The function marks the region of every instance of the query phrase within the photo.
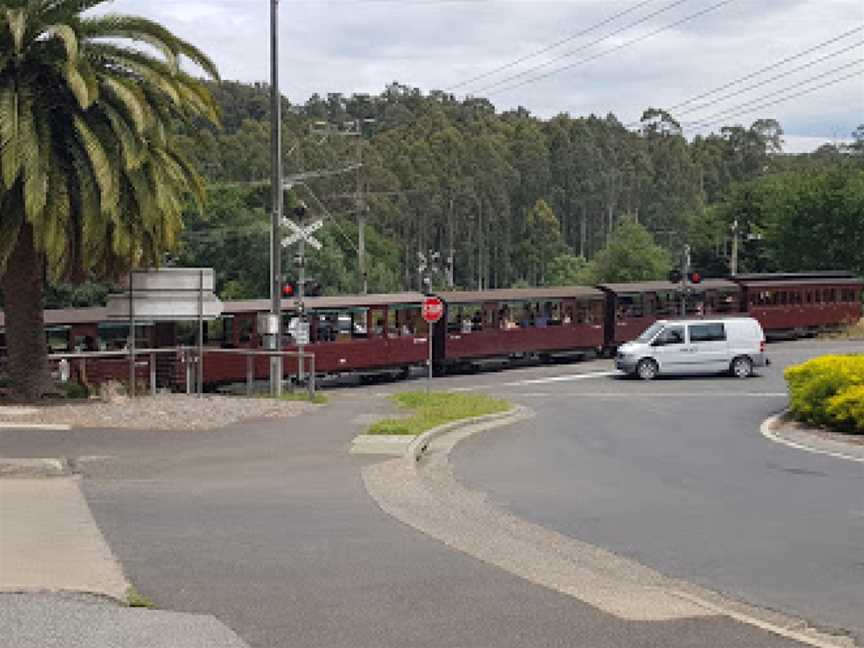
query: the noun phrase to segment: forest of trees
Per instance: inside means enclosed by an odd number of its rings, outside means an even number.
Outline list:
[[[420,288],[418,254],[440,253],[436,287],[483,288],[662,278],[689,243],[695,267],[710,277],[728,274],[731,225],[737,219],[742,245],[738,271],[759,271],[842,268],[864,273],[864,126],[857,128],[852,146],[824,146],[810,155],[783,155],[781,125],[772,119],[757,119],[749,127],[731,126],[687,140],[673,115],[659,109],[646,109],[639,124],[622,124],[614,115],[539,119],[523,109],[499,113],[487,99],[455,97],[394,84],[377,96],[314,96],[303,105],[283,102],[285,174],[347,167],[362,158],[362,167],[298,185],[287,197],[286,205],[307,204],[309,220],[323,218],[322,251],[310,255],[306,271],[329,293],[358,292],[362,285],[357,256],[359,214],[366,215],[367,280],[370,292]],[[226,82],[212,87],[223,114],[221,129],[202,123],[175,136],[209,181],[207,215],[203,220],[189,207],[182,246],[168,262],[216,267],[219,293],[224,298],[264,297],[268,294],[269,186],[269,86]],[[99,302],[107,287],[91,285],[78,289],[55,285],[47,298],[50,306]],[[292,276],[291,253],[285,253],[285,276]]]

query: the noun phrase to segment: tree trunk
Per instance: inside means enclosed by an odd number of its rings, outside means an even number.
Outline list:
[[[43,313],[43,271],[41,258],[35,251],[32,228],[28,223],[21,228],[16,246],[8,260],[5,272],[0,281],[0,288],[4,292],[5,332],[8,350],[8,369],[13,395],[26,400],[36,400],[49,390],[51,385],[48,367],[47,350]]]

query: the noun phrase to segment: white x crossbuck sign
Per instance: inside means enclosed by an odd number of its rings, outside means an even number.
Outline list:
[[[303,240],[317,250],[321,250],[322,244],[312,234],[323,226],[323,220],[316,221],[307,226],[301,226],[287,218],[283,220],[283,226],[287,227],[291,233],[282,240],[283,247],[287,247],[299,241]]]

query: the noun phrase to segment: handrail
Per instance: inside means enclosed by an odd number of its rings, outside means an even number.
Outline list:
[[[247,394],[252,395],[254,380],[254,357],[271,357],[278,356],[296,358],[305,365],[308,361],[308,375],[307,388],[310,398],[314,398],[316,387],[315,354],[296,351],[252,349],[229,349],[206,347],[200,350],[194,346],[177,346],[160,348],[137,348],[133,350],[65,352],[47,354],[50,361],[80,361],[82,372],[86,376],[86,360],[91,359],[105,359],[116,358],[130,360],[130,370],[132,359],[141,356],[149,356],[150,390],[152,395],[156,395],[156,356],[160,354],[183,354],[193,359],[187,363],[186,391],[191,394],[193,381],[190,371],[191,366],[198,361],[199,352],[203,351],[202,355],[213,354],[243,355],[247,358],[246,376]],[[199,381],[197,388],[198,395],[202,394],[203,386]]]

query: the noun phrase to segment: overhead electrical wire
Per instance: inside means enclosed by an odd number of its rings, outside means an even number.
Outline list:
[[[447,92],[453,92],[457,89],[464,86],[494,75],[536,57],[548,52],[562,45],[577,39],[594,31],[620,18],[656,1],[657,0],[644,0],[636,5],[607,18],[602,21],[540,49],[476,76],[466,79],[452,86]]]
[[[733,80],[725,84],[696,96],[692,97],[672,106],[668,109],[670,112],[684,106],[708,97],[738,84],[756,77],[766,72],[803,57],[811,53],[836,42],[844,39],[854,34],[864,31],[864,26],[859,26],[830,39],[817,44],[797,54],[788,57],[743,76]],[[802,66],[802,69],[807,66]]]
[[[674,0],[662,7],[605,35],[577,48],[558,55],[549,60],[506,77],[478,89],[474,94],[481,94],[515,80],[523,78],[533,73],[551,66],[561,61],[572,57],[632,28],[643,24],[655,17],[671,10],[690,0]],[[726,4],[734,0],[725,0],[722,4]],[[614,48],[608,52],[614,51],[619,48]],[[588,60],[595,58],[591,56]]]
[[[851,45],[794,68],[785,71],[763,80],[757,83],[748,85],[734,92],[723,95],[714,101],[713,105],[743,94],[759,89],[773,82],[791,75],[823,62],[864,46],[864,41],[859,41]],[[720,87],[702,94],[698,98],[703,98],[717,93],[720,89],[733,87],[746,80],[754,78],[767,71],[777,68],[789,61],[797,59],[804,55],[834,42],[839,39],[834,38],[798,54],[729,82]],[[676,109],[694,102],[697,98],[693,98],[670,107],[665,110],[677,118],[681,116],[697,113],[705,109],[705,106],[698,106],[676,113]],[[627,128],[641,127],[641,121],[634,121],[626,124]],[[846,32],[851,34],[864,28]]]
[[[816,86],[790,95],[785,96],[773,101],[736,112],[718,114],[690,124],[687,127],[692,130],[704,130],[724,121],[746,114],[753,113],[778,104],[783,103],[801,96],[812,93],[830,86],[849,80],[856,78],[864,78],[864,70],[859,70]],[[788,87],[786,90],[793,89]]]
[[[545,79],[559,73],[585,64],[634,45],[716,10],[736,0],[721,0],[699,11],[672,22],[641,36],[629,40],[622,44],[567,65],[504,87],[489,93],[491,95],[507,92]]]

